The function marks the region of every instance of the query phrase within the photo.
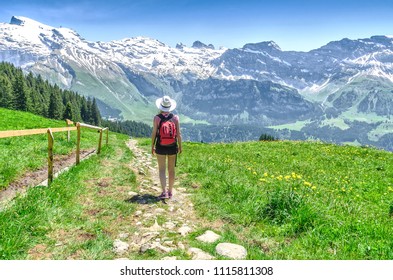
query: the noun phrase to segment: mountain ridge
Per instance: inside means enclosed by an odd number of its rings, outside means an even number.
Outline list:
[[[255,124],[256,129],[266,126],[273,126],[278,129],[277,125],[295,123],[303,120],[296,117],[302,115],[302,108],[309,108],[309,122],[316,122],[321,128],[325,122],[336,128],[341,128],[337,123],[358,121],[369,122],[390,122],[391,114],[389,109],[393,104],[393,38],[381,35],[356,40],[344,39],[332,42],[308,52],[284,51],[273,41],[246,44],[240,48],[228,49],[224,48],[216,49],[197,40],[191,48],[180,43],[174,48],[154,39],[141,36],[108,42],[89,42],[73,30],[65,28],[54,28],[23,17],[13,17],[11,21],[18,24],[0,24],[0,60],[10,62],[23,69],[43,76],[65,88],[74,90],[84,95],[97,97],[108,106],[121,111],[119,118],[151,122],[150,117],[157,112],[153,100],[163,95],[170,95],[178,100],[178,112],[186,122],[193,123],[201,121],[216,125],[227,125],[237,118],[248,124]],[[288,101],[300,100],[299,105],[291,104],[291,114],[271,115],[268,111],[281,111],[283,107],[271,98],[266,100],[262,107],[258,102],[246,104],[237,100],[249,99],[253,91],[247,87],[238,86],[246,80],[259,82],[253,86],[263,88],[260,83],[271,82],[277,97],[284,92]],[[230,110],[234,106],[239,106],[239,112],[234,115],[221,113]],[[390,134],[389,129],[378,133],[379,137]],[[221,97],[220,109],[216,112],[217,104]],[[34,29],[26,36],[26,30]],[[267,90],[259,96],[266,96]],[[191,89],[199,93],[194,95]]]

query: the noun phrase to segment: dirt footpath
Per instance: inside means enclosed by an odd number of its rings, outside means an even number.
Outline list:
[[[6,189],[0,191],[0,209],[6,203],[11,200],[19,193],[23,193],[30,187],[39,185],[43,185],[47,184],[48,172],[47,165],[37,170],[28,172],[18,179],[10,183]],[[58,155],[54,156],[54,177],[60,173],[66,170],[75,164],[76,158],[75,152],[69,155]],[[87,159],[91,155],[95,153],[95,148],[94,149],[81,151],[80,156],[81,160]]]

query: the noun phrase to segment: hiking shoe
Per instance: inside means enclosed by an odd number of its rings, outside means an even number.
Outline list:
[[[169,191],[168,194],[169,199],[173,198],[172,197],[172,192]]]
[[[164,199],[168,199],[169,197],[167,192],[162,192],[160,196],[159,197],[159,198]]]

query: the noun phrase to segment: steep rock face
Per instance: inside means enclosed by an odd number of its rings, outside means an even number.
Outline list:
[[[207,45],[199,41],[195,41],[192,46],[192,48],[196,48],[201,49],[206,48],[211,49],[215,49],[213,45],[211,44]]]
[[[24,21],[23,20],[18,18],[14,16],[13,16],[10,21],[10,24],[19,25],[23,25]]]
[[[305,100],[296,90],[270,82],[260,82],[252,80],[236,80],[236,81],[212,79],[200,80],[190,83],[182,88],[181,109],[188,115],[196,119],[205,120],[214,124],[239,124],[243,123],[265,125],[278,124],[311,117],[317,113],[319,109],[312,103]]]
[[[393,114],[393,101],[392,97],[393,93],[393,89],[389,92],[383,92],[379,91],[377,92],[373,92],[365,97],[359,104],[358,106],[358,110],[359,112],[368,113],[375,113],[380,116],[389,116]]]

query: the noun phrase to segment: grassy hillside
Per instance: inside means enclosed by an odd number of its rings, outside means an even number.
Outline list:
[[[393,259],[393,253],[393,179],[393,154],[369,148],[330,145],[314,142],[275,141],[220,144],[184,143],[183,152],[178,159],[177,175],[180,185],[189,191],[198,215],[211,221],[208,228],[198,228],[183,242],[191,247],[198,247],[214,256],[217,243],[203,244],[194,238],[209,228],[222,236],[219,242],[232,242],[246,246],[249,259]],[[128,192],[139,190],[131,163],[133,156],[125,144],[129,136],[111,133],[109,145],[105,147],[99,156],[94,156],[57,178],[49,188],[41,187],[29,189],[25,195],[16,198],[0,213],[0,232],[0,259],[112,259],[117,257],[112,250],[113,242],[120,232],[138,232],[130,222],[138,205],[129,202]],[[19,167],[24,170],[33,169],[46,164],[46,135],[0,140],[0,165],[3,184],[20,175]],[[54,126],[63,124],[15,112],[0,110],[0,118],[7,117],[1,130]],[[74,147],[74,143],[66,144],[65,133],[55,133],[55,153],[69,153]],[[163,254],[149,251],[143,254],[129,254],[129,259],[161,259]],[[82,144],[96,146],[95,132],[90,135],[86,132]],[[150,139],[140,139],[140,144],[149,151]],[[180,259],[188,258],[183,252],[175,252]],[[168,220],[171,216],[159,218],[160,224]],[[5,122],[16,124],[5,127]],[[18,160],[9,159],[17,154]],[[172,238],[179,238],[177,234],[173,234]],[[4,160],[6,153],[9,160]]]
[[[0,190],[5,187],[11,182],[23,174],[28,171],[39,169],[47,164],[48,146],[47,134],[17,137],[5,138],[0,139]],[[57,121],[45,118],[29,113],[0,108],[0,131],[29,129],[40,128],[66,127],[65,121]],[[54,133],[54,155],[64,155],[69,154],[76,149],[76,130],[71,133],[71,140],[67,143],[67,132],[60,132]],[[81,149],[89,149],[98,147],[98,136],[97,132],[83,129],[81,136]],[[53,163],[56,165],[56,161]]]
[[[391,238],[393,231],[393,154],[373,149],[348,146],[338,146],[319,143],[283,141],[285,142],[259,142],[224,144],[209,144],[189,143],[184,146],[184,153],[179,157],[178,164],[183,182],[187,186],[195,190],[194,200],[200,215],[207,217],[213,221],[221,220],[225,223],[223,230],[236,241],[247,247],[253,259],[393,259],[393,242]]]
[[[37,187],[27,189],[25,195],[20,195],[0,208],[0,259],[111,259],[115,257],[112,248],[113,240],[110,236],[110,232],[124,226],[115,218],[121,216],[128,216],[136,208],[121,197],[124,193],[124,188],[129,189],[135,187],[135,174],[130,170],[129,165],[132,154],[125,144],[129,136],[114,133],[110,133],[109,146],[104,146],[100,155],[95,155],[64,173],[54,180],[50,187]],[[47,149],[47,135],[29,136],[0,139],[0,170],[1,186],[6,187],[10,181],[19,177],[27,170],[33,170],[46,165]],[[52,121],[27,113],[0,109],[1,130],[59,127],[65,126],[65,122]],[[55,154],[68,154],[75,150],[75,132],[71,133],[71,142],[67,143],[66,132],[54,133],[55,143],[54,150]],[[96,131],[82,129],[81,149],[96,148],[98,141],[98,135]],[[109,185],[114,188],[104,189]]]
[[[135,210],[135,205],[126,201],[124,197],[130,189],[136,189],[135,180],[135,174],[130,170],[129,165],[132,154],[125,145],[128,136],[112,133],[110,137],[110,145],[103,147],[101,155],[95,155],[75,166],[55,179],[49,187],[39,187],[29,188],[25,195],[17,197],[10,202],[6,208],[0,211],[0,259],[5,260],[58,259],[62,260],[71,259],[85,259],[89,260],[112,259],[116,257],[112,249],[113,241],[118,236],[118,231],[129,226],[129,220],[127,220]]]

